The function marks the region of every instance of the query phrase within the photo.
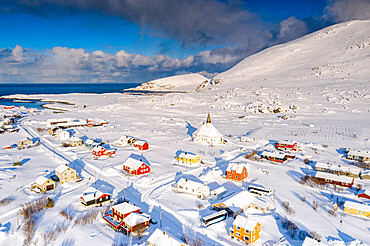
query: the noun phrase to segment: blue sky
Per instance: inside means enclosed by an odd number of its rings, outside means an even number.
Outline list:
[[[104,0],[89,1],[47,0],[28,1],[12,0],[0,0],[0,66],[2,63],[4,72],[0,70],[0,82],[124,82],[143,81],[165,76],[193,72],[200,72],[210,77],[231,67],[245,57],[267,47],[294,39],[333,23],[366,17],[370,1],[364,0],[332,0],[328,1],[310,0],[285,0],[275,1],[251,0],[247,1],[231,0],[227,1],[217,0]],[[342,12],[348,12],[348,8],[354,8],[352,16],[344,16]],[[46,73],[52,67],[55,71]],[[41,72],[34,74],[35,69]]]

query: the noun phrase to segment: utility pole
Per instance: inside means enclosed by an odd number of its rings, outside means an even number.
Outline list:
[[[342,221],[342,215],[341,213],[340,226],[340,231],[341,231],[343,219]]]
[[[274,188],[273,201],[275,204],[275,199],[276,191]]]
[[[162,228],[162,209],[160,212],[160,228]]]

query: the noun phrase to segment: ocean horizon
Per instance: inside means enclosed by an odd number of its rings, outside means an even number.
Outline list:
[[[112,93],[119,93],[126,89],[133,88],[140,85],[140,83],[0,83],[0,97],[3,96],[19,94],[33,95],[42,94],[59,94],[82,93],[91,93],[95,94]],[[38,101],[28,100],[33,102],[14,102],[13,99],[0,99],[0,105],[11,106],[21,106],[37,108],[42,108],[41,106],[47,103]]]

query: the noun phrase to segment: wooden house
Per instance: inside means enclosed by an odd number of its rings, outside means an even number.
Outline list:
[[[138,141],[134,141],[132,145],[135,148],[139,150],[144,151],[149,149],[149,143],[143,140],[136,140]]]
[[[124,232],[128,234],[140,230],[140,229],[145,230],[149,225],[150,217],[143,214],[141,214],[141,209],[137,206],[126,202],[112,206],[112,210],[105,214],[103,218],[110,226],[116,230]]]
[[[362,191],[361,189],[358,193],[358,197],[360,198],[363,198],[370,199],[370,190],[364,189]]]
[[[360,203],[350,201],[346,201],[344,204],[344,211],[347,213],[358,215],[370,218],[370,206]]]
[[[32,146],[34,144],[33,140],[29,139],[24,140],[20,141],[19,141],[17,145],[18,145],[18,148],[26,148]]]
[[[48,178],[44,176],[39,176],[31,186],[31,189],[36,192],[44,192],[55,189],[56,185],[56,182],[51,179]]]
[[[69,145],[72,147],[82,146],[83,145],[83,141],[82,139],[75,136],[74,136],[70,138],[69,141]]]
[[[55,137],[59,140],[67,140],[71,137],[71,133],[70,132],[60,128],[58,129],[57,129],[55,133]]]
[[[229,196],[214,204],[212,204],[212,209],[218,211],[222,210],[226,210],[229,214],[229,216],[235,217],[248,209],[255,209],[260,211],[264,213],[266,213],[271,210],[271,205],[267,203],[265,199],[258,197],[255,196],[251,193],[247,191],[243,191],[231,196]]]
[[[361,168],[356,167],[352,166],[337,165],[333,164],[325,163],[316,163],[315,167],[313,168],[317,171],[322,171],[339,175],[342,175],[350,177],[359,178],[359,177],[361,173]]]
[[[337,185],[345,187],[351,188],[354,183],[354,178],[349,177],[345,176],[341,176],[329,173],[323,172],[316,172],[316,174],[312,177],[314,182],[321,184],[330,184]]]
[[[234,181],[238,181],[240,182],[244,180],[248,177],[247,165],[246,164],[236,163],[229,163],[226,170],[226,179],[228,179]]]
[[[66,183],[64,182],[74,181],[78,179],[79,177],[75,169],[70,167],[66,164],[64,165],[60,165],[55,169],[55,173],[58,177],[61,184]]]
[[[197,165],[201,163],[201,159],[198,155],[188,152],[181,152],[176,158],[176,159],[177,164],[188,166],[193,166]]]
[[[102,157],[111,157],[115,155],[115,150],[110,148],[110,147],[106,145],[104,146],[97,146],[93,148],[92,153],[94,156],[99,158]]]
[[[89,188],[85,190],[83,194],[80,198],[80,203],[86,208],[94,206],[101,206],[106,203],[109,203],[111,200],[111,194],[106,192],[104,192],[93,187],[89,187]]]
[[[149,246],[188,246],[188,244],[187,244],[173,236],[167,232],[157,228],[148,239]]]
[[[361,161],[370,161],[370,153],[369,151],[359,150],[350,150],[347,154],[347,159],[363,162]]]
[[[298,143],[294,141],[288,140],[282,140],[284,141],[280,141],[276,143],[275,144],[276,149],[284,151],[297,151],[298,149]]]
[[[270,161],[274,162],[283,163],[288,160],[288,156],[284,153],[275,152],[263,151],[261,154],[261,158],[264,158]]]
[[[186,193],[194,195],[198,197],[199,198],[203,199],[207,198],[210,194],[210,188],[206,185],[202,183],[190,180],[183,178],[181,178],[172,188],[174,192],[182,193]]]
[[[139,155],[135,154],[132,153],[123,163],[123,171],[127,173],[129,175],[141,175],[150,173],[151,169],[151,167],[149,162],[143,155]]]
[[[260,237],[261,228],[261,224],[255,221],[241,215],[237,215],[233,223],[231,228],[229,230],[229,235],[232,239],[236,239],[241,241],[247,244],[254,244]]]

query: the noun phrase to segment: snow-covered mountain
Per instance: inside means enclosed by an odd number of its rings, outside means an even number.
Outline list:
[[[163,78],[147,82],[133,89],[136,89],[134,90],[153,91],[179,91],[194,92],[198,86],[202,83],[207,81],[208,79],[205,77],[199,74],[183,74],[185,75],[180,75],[168,77]]]

